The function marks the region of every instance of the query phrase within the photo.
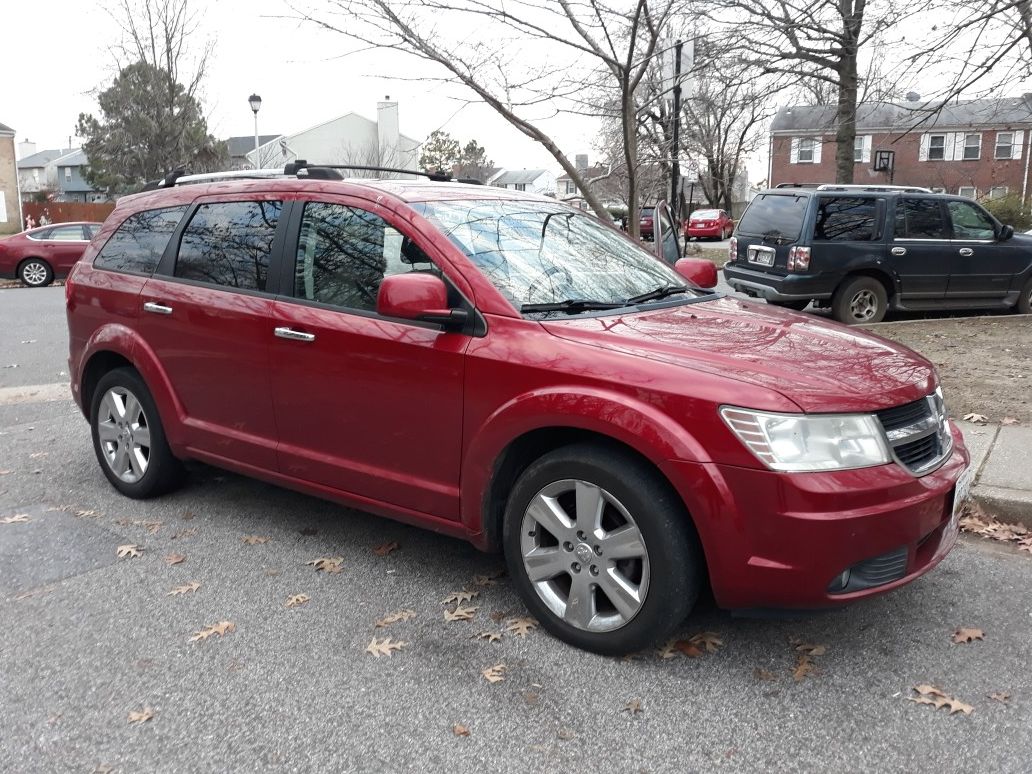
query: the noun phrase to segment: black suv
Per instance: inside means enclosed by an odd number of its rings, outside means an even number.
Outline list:
[[[732,288],[775,304],[801,310],[812,301],[819,307],[830,307],[836,319],[846,323],[880,322],[888,309],[909,310],[964,308],[996,309],[1016,307],[1020,313],[1032,312],[1032,236],[1016,235],[1011,226],[1003,225],[974,201],[961,197],[934,193],[922,188],[827,185],[809,189],[791,187],[768,190],[754,197],[740,221],[729,246],[729,260],[723,270],[727,282]]]

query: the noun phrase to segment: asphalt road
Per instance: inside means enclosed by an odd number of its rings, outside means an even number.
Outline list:
[[[787,620],[743,620],[708,607],[697,612],[678,636],[715,631],[724,645],[703,657],[611,659],[578,652],[538,630],[491,643],[471,636],[503,629],[490,615],[519,616],[525,613],[506,578],[478,587],[472,577],[498,572],[503,563],[461,543],[198,465],[181,492],[145,503],[122,499],[105,481],[92,454],[87,425],[68,399],[14,401],[12,386],[54,383],[65,367],[61,289],[0,291],[0,364],[20,364],[0,374],[0,519],[0,771],[355,771],[511,772],[544,771],[662,772],[729,771],[1029,771],[1032,736],[1032,556],[966,538],[936,571],[901,591],[836,612]],[[970,716],[908,702],[912,687],[927,682],[975,707]],[[464,588],[479,592],[473,621],[444,622],[442,599]],[[813,659],[817,671],[796,682],[794,639],[827,648]],[[390,657],[375,658],[364,650],[375,635],[409,643]],[[982,628],[985,640],[955,646],[950,635],[960,626]],[[340,574],[319,573],[306,563],[321,557],[342,557]],[[225,620],[236,630],[191,643],[192,633]],[[412,619],[375,630],[374,621],[401,608],[415,611]],[[480,671],[505,663],[504,682],[488,683]],[[116,547],[132,544],[143,550],[138,558],[117,559]],[[149,707],[154,717],[141,725],[129,725],[129,714]],[[195,592],[170,597],[173,587],[199,581]],[[285,608],[288,596],[309,595],[302,607]],[[400,547],[384,557],[372,549],[390,541]],[[266,543],[245,544],[247,534],[270,538]],[[469,736],[453,735],[453,724],[468,726]],[[163,558],[172,553],[186,558],[171,567]],[[988,698],[993,692],[1011,695],[1006,704]],[[640,714],[623,710],[638,699]]]

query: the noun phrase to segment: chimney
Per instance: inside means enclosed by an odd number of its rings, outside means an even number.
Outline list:
[[[17,159],[23,159],[36,153],[36,144],[27,139],[17,144]]]
[[[406,167],[407,159],[401,158],[400,149],[399,111],[397,101],[391,101],[388,94],[383,101],[377,103],[377,129],[379,149],[379,164],[383,166]]]
[[[589,167],[588,160],[588,154],[575,154],[575,168],[578,170],[585,170]]]

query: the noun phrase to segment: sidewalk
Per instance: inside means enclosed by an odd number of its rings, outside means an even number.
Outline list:
[[[1032,530],[1032,427],[1020,426],[980,425],[957,420],[970,453],[976,476],[970,495],[987,511],[1004,521],[1021,523]]]

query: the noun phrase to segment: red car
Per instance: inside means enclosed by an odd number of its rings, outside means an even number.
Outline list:
[[[684,223],[684,232],[686,239],[699,239],[708,238],[721,240],[726,239],[733,233],[735,223],[726,211],[717,209],[704,209],[692,212],[688,219]]]
[[[48,285],[57,277],[64,277],[82,254],[89,242],[103,224],[88,222],[71,222],[49,225],[29,230],[4,238],[0,238],[0,278],[19,279],[27,286],[39,287]]]
[[[650,206],[640,208],[639,227],[639,231],[641,238],[650,241],[654,239],[654,222],[655,208]]]
[[[626,654],[668,636],[690,612],[704,583],[725,609],[834,607],[901,586],[932,569],[954,545],[970,460],[957,427],[948,420],[934,366],[898,344],[816,318],[708,291],[717,279],[710,261],[681,259],[674,269],[617,231],[554,200],[490,187],[406,180],[342,180],[333,168],[302,166],[299,176],[206,183],[203,175],[122,199],[66,282],[72,394],[90,423],[98,465],[116,490],[138,499],[169,490],[181,480],[184,460],[198,460],[504,552],[513,583],[533,615],[562,640],[599,653]]]

